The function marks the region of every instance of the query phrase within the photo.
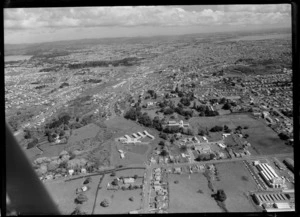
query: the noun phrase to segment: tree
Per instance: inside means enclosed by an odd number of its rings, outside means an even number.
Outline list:
[[[244,136],[245,139],[249,137],[248,133],[247,135],[246,133]]]
[[[223,109],[225,110],[229,110],[231,108],[231,104],[227,102],[227,103],[224,104]]]
[[[162,129],[162,125],[160,120],[158,116],[155,116],[152,122],[152,125],[156,130],[161,131]]]
[[[226,200],[227,197],[224,191],[225,190],[219,189],[221,190],[218,190],[215,196],[215,199],[222,202]]]
[[[161,138],[165,140],[169,139],[168,138],[168,135],[165,133],[161,133],[159,134],[160,138]]]
[[[130,196],[129,201],[133,201],[132,202],[135,200],[133,199],[135,198],[131,197]]]
[[[165,108],[164,111],[165,116],[166,115],[170,115],[174,113],[174,110],[171,108]]]
[[[26,128],[24,130],[25,135],[24,133],[24,138],[26,139],[30,139],[32,137],[32,133],[31,133],[30,129]]]
[[[135,179],[139,178],[138,177],[138,175],[136,174],[132,177]]]
[[[153,126],[152,125],[152,121],[148,115],[146,114],[148,113],[144,113],[143,115],[138,118],[138,122],[143,125],[147,127]]]
[[[288,140],[289,138],[289,137],[286,133],[282,132],[278,134],[279,138],[282,140]]]
[[[182,145],[180,148],[180,150],[183,154],[184,153],[187,151],[187,146],[186,145]]]
[[[72,215],[86,215],[86,213],[81,211],[80,209],[81,208],[77,206],[71,214]]]
[[[115,186],[117,186],[119,184],[118,179],[114,179],[111,184]]]
[[[164,157],[168,155],[169,154],[168,151],[164,149],[164,150],[161,151],[160,155]]]
[[[224,97],[220,99],[219,104],[225,104],[227,100],[226,101],[226,97],[225,99]]]
[[[136,121],[137,117],[137,114],[135,109],[133,108],[130,109],[130,110],[125,113],[124,118],[129,119]]]
[[[172,138],[170,140],[171,144],[173,144],[175,140],[174,137],[170,137]]]
[[[83,184],[87,184],[91,182],[92,180],[91,176],[90,178],[89,176],[83,183]]]
[[[37,138],[33,138],[33,140],[32,141],[28,143],[27,148],[28,149],[35,147],[38,143],[38,139]]]
[[[110,201],[108,199],[104,199],[100,204],[100,206],[104,207],[108,207],[110,205]]]
[[[212,132],[219,132],[223,130],[223,127],[221,126],[215,126],[209,130]]]
[[[180,102],[185,106],[190,106],[190,102],[188,98],[184,97],[182,98],[181,98]]]
[[[159,144],[160,146],[164,147],[165,146],[165,142],[164,141],[160,141]]]
[[[84,194],[79,194],[77,198],[75,199],[75,203],[80,204],[84,203],[84,202],[88,201],[88,199],[86,195]]]
[[[198,135],[202,136],[206,135],[205,134],[204,130],[198,129]]]
[[[239,125],[236,129],[236,131],[238,131],[242,130],[242,127],[240,126]]]

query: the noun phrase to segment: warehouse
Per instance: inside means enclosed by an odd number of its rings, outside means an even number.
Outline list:
[[[255,201],[260,205],[261,205],[265,203],[277,203],[288,202],[288,198],[282,193],[258,193],[254,194]]]
[[[261,164],[257,164],[256,166],[259,171],[260,174],[265,181],[270,187],[275,188],[280,188],[284,186],[285,181],[277,175],[273,168],[266,163],[259,163]]]

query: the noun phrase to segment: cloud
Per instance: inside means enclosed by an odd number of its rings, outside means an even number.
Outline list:
[[[207,26],[230,25],[269,24],[277,24],[290,22],[291,10],[290,5],[228,5],[215,7],[211,9],[206,8],[201,10],[186,10],[178,6],[174,7],[162,6],[117,7],[67,8],[50,8],[4,9],[4,25],[5,29],[28,29],[51,28],[71,28],[78,27],[82,28],[89,27],[120,26],[124,27],[143,26]]]

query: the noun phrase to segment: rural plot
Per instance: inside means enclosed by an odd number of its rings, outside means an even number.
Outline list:
[[[231,115],[211,117],[197,117],[191,118],[189,122],[192,127],[199,128],[208,128],[208,130],[217,125],[224,126],[222,125],[227,125],[230,129],[234,129],[239,126],[243,127],[248,125],[248,129],[243,129],[242,132],[249,135],[247,140],[259,154],[269,154],[280,153],[284,152],[285,153],[292,152],[293,148],[284,144],[284,143],[272,129],[267,126],[260,120],[255,119],[247,114],[231,114]]]
[[[208,187],[208,183],[207,180],[202,173],[197,173],[193,174],[184,174],[180,175],[170,174],[168,178],[169,184],[169,207],[168,212],[173,213],[198,212],[222,212],[215,201],[211,196],[211,191]],[[178,180],[177,184],[173,183]]]
[[[251,176],[244,166],[242,162],[231,162],[229,163],[224,163],[216,164],[217,169],[220,176],[220,181],[215,181],[214,184],[217,189],[223,189],[227,195],[227,199],[225,201],[225,205],[229,212],[256,212],[258,211],[255,206],[252,205],[251,198],[247,198],[247,192],[256,190],[256,184]]]
[[[131,211],[140,209],[142,205],[142,189],[130,190],[107,190],[107,184],[112,182],[110,181],[112,181],[114,177],[110,177],[110,174],[106,174],[101,184],[101,188],[98,192],[95,209],[93,214],[122,214],[127,213]],[[99,204],[105,199],[109,199],[110,203],[108,207],[103,207]],[[132,197],[133,201],[128,200]],[[119,176],[118,172],[116,176]]]

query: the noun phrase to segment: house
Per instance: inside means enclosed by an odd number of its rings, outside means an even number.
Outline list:
[[[156,138],[150,134],[146,131],[144,131],[144,134],[148,136],[149,137],[154,140]]]
[[[85,174],[87,172],[85,168],[81,168],[81,173]]]
[[[133,135],[132,133],[133,137],[138,138],[140,137],[136,134],[134,132]]]
[[[154,185],[160,185],[160,181],[156,180],[158,181],[154,181]]]
[[[131,137],[127,135],[123,136],[128,140],[132,139],[131,138]]]
[[[135,182],[135,179],[133,178],[124,178],[123,180],[124,184],[131,184]]]
[[[141,133],[142,132],[137,132],[138,135],[144,138],[145,137],[147,136]]]
[[[74,172],[73,168],[72,170],[71,168],[68,172],[70,176],[72,176]]]
[[[181,174],[181,168],[180,167],[176,167],[175,169],[174,167],[174,173]]]
[[[182,128],[190,126],[189,125],[189,123],[184,123],[182,120],[177,123],[176,121],[168,121],[167,125],[170,126],[177,126]]]
[[[82,192],[84,192],[88,190],[87,186],[84,186],[80,189],[82,189]]]

